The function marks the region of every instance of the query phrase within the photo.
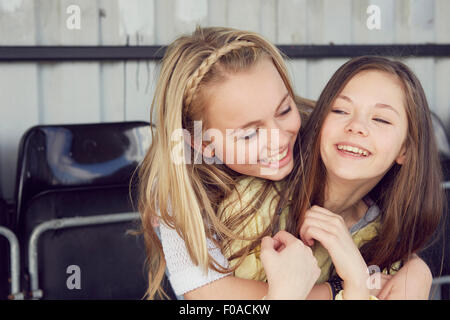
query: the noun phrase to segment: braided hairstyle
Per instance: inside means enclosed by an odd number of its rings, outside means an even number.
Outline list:
[[[211,53],[202,63],[194,73],[189,80],[187,84],[186,91],[186,95],[185,104],[188,108],[195,96],[196,91],[199,84],[202,80],[205,75],[210,69],[221,57],[234,50],[237,50],[244,47],[255,47],[254,43],[247,41],[240,40],[236,40],[228,43],[224,46]]]

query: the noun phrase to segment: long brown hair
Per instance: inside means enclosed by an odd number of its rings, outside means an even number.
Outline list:
[[[295,172],[291,177],[292,182],[288,184],[293,186],[289,193],[293,199],[287,227],[290,232],[297,234],[306,210],[313,205],[323,205],[325,187],[323,183],[326,179],[326,171],[320,155],[321,128],[335,99],[352,77],[364,70],[376,70],[386,72],[395,76],[402,82],[408,123],[408,130],[405,143],[406,149],[406,157],[402,166],[395,163],[375,187],[368,193],[382,211],[381,228],[377,237],[362,246],[361,252],[368,265],[378,265],[382,270],[398,260],[407,259],[409,255],[423,248],[436,229],[442,216],[444,195],[441,186],[442,174],[428,105],[423,88],[414,73],[403,63],[376,56],[364,56],[352,59],[339,68],[331,78],[322,92],[306,124],[301,131],[302,139],[297,142],[301,144],[304,168],[294,168]]]
[[[258,34],[234,29],[217,27],[203,28],[198,27],[191,35],[181,36],[169,45],[163,59],[152,105],[152,114],[157,116],[156,128],[152,134],[152,144],[141,166],[139,173],[139,210],[141,214],[143,232],[147,250],[149,283],[146,297],[154,298],[157,293],[164,294],[160,285],[163,278],[166,264],[161,244],[154,230],[154,221],[158,220],[176,230],[183,239],[193,263],[205,268],[220,269],[209,254],[207,247],[207,238],[217,243],[222,248],[238,237],[237,233],[242,222],[259,208],[261,201],[274,186],[273,181],[266,180],[254,200],[256,205],[249,205],[247,210],[241,214],[237,213],[238,218],[222,222],[217,212],[218,206],[235,188],[241,176],[222,164],[188,163],[177,164],[172,161],[172,152],[177,145],[171,138],[173,133],[180,130],[187,130],[194,137],[194,121],[203,120],[207,97],[206,93],[208,86],[221,82],[230,74],[248,70],[264,58],[270,59],[278,71],[289,93],[294,96],[283,57],[277,48]],[[181,143],[182,154],[196,154],[195,150],[187,144]],[[296,102],[307,105],[309,101],[297,97]]]

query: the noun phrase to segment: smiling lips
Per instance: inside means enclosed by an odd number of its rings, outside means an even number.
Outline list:
[[[286,158],[287,158],[289,151],[289,147],[286,147],[284,151],[274,156],[266,158],[267,159],[260,160],[260,163],[264,165],[272,166],[277,164],[282,165],[284,164],[284,161],[280,161]]]
[[[370,154],[370,152],[364,149],[358,147],[347,145],[342,144],[338,144],[337,147],[337,149],[353,155],[357,155],[365,157],[368,157]]]

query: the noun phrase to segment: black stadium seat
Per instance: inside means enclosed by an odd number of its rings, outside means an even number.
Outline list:
[[[14,226],[20,239],[25,283],[34,298],[53,299],[140,299],[144,296],[147,284],[145,268],[145,248],[142,235],[137,235],[130,232],[139,228],[139,217],[136,206],[136,188],[137,174],[133,176],[138,165],[142,161],[151,139],[150,126],[147,122],[124,122],[77,125],[43,126],[33,127],[24,134],[20,145],[16,191],[17,213]],[[134,182],[130,192],[130,183],[132,176]]]
[[[447,134],[442,123],[437,116],[433,114],[433,124],[439,151],[443,173],[443,188],[445,189],[446,201],[446,207],[440,224],[438,230],[428,246],[419,254],[426,262],[430,268],[434,278],[444,277],[450,275],[450,219],[449,215],[450,209],[450,146]],[[441,292],[438,293],[438,297],[445,299],[450,299],[450,285],[448,284],[442,285]],[[435,290],[431,290],[432,297],[436,294]]]

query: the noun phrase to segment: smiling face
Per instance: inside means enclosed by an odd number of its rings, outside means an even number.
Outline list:
[[[403,164],[405,149],[404,144],[407,133],[407,118],[405,110],[405,102],[402,84],[399,79],[388,73],[375,70],[366,70],[355,75],[346,85],[331,105],[329,113],[326,117],[321,132],[320,151],[323,162],[327,170],[327,174],[345,180],[358,180],[379,181],[394,163]]]
[[[301,123],[300,116],[295,104],[278,71],[270,59],[264,57],[249,70],[235,73],[227,73],[225,82],[212,85],[205,90],[207,97],[205,120],[208,126],[207,139],[213,141],[215,156],[233,170],[242,174],[274,180],[281,180],[289,174],[293,167],[293,149]]]

